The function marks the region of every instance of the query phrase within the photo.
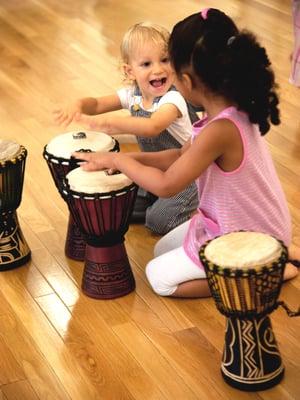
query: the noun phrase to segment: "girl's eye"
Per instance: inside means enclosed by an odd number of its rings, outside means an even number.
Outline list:
[[[162,62],[165,63],[169,63],[170,61],[168,57],[166,57],[162,59]]]
[[[141,65],[141,66],[146,67],[150,66],[150,62],[143,62]]]

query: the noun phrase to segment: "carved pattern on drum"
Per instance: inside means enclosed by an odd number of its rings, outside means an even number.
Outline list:
[[[23,253],[24,247],[24,243],[20,235],[17,231],[17,227],[15,219],[11,213],[4,213],[1,215],[0,232],[0,252],[1,262],[5,264],[5,257],[9,261],[19,258]]]
[[[65,252],[66,256],[70,258],[75,260],[80,261],[84,260],[84,258],[86,247],[86,243],[80,230],[78,227],[75,223],[71,215],[69,215],[69,219],[67,232],[65,244]]]
[[[16,213],[11,211],[6,213],[1,213],[0,230],[0,270],[11,269],[23,264],[29,260],[30,254],[30,250],[20,229]]]
[[[82,283],[83,290],[88,296],[98,298],[113,298],[128,294],[135,288],[135,281],[128,261],[124,263],[124,258],[110,263],[98,263],[89,261],[85,266]]]
[[[15,143],[14,147],[18,149],[17,153],[9,155],[13,158],[5,157],[0,161],[0,271],[12,269],[20,266],[26,263],[30,258],[30,250],[23,235],[18,221],[16,209],[18,208],[21,202],[23,185],[24,181],[25,163],[27,155],[27,150],[21,145]],[[2,149],[9,153],[8,149],[12,142],[10,141],[4,141],[0,139],[0,148],[2,142]]]
[[[262,390],[272,386],[280,381],[283,375],[284,371],[277,345],[269,317],[265,316],[258,320],[254,319],[242,320],[234,318],[228,318],[226,324],[225,343],[221,368],[222,373],[226,381],[233,386],[243,390],[251,391],[254,390]]]
[[[269,246],[262,247],[266,253],[258,255],[252,263],[248,256],[247,261],[247,267],[243,266],[239,267],[239,263],[237,257],[232,265],[230,259],[222,265],[217,265],[205,256],[205,249],[213,239],[204,244],[199,251],[199,257],[205,268],[210,289],[218,310],[227,317],[225,335],[225,341],[221,366],[222,377],[230,385],[238,389],[248,391],[256,391],[268,389],[279,383],[284,375],[284,368],[270,320],[268,315],[280,305],[285,308],[289,316],[298,316],[300,311],[292,312],[285,303],[277,300],[280,293],[283,277],[284,268],[288,258],[287,249],[283,242],[276,239],[279,246],[273,244],[269,247],[270,240],[265,241]],[[258,238],[255,232],[243,232],[241,241],[241,231],[229,233],[233,242],[226,240],[225,252],[230,258],[233,244],[237,245],[236,237],[238,237],[242,247],[251,245],[255,251]],[[212,252],[213,246],[209,253],[214,260],[217,253]],[[263,259],[268,261],[267,265],[258,261]],[[223,239],[220,235],[219,245]]]
[[[258,377],[263,376],[263,370],[261,362],[261,359],[255,360],[255,353],[256,344],[254,334],[253,336],[254,325],[251,321],[247,320],[240,321],[241,329],[242,334],[241,335],[244,346],[245,346],[244,353],[245,372],[241,374],[249,378]]]
[[[228,318],[226,321],[226,326],[225,333],[227,341],[227,346],[224,346],[223,356],[222,359],[222,365],[226,367],[231,365],[233,363],[234,357],[234,347],[236,340],[236,336],[235,331],[232,325],[231,319]]]

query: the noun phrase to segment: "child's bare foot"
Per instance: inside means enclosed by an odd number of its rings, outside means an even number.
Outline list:
[[[283,276],[283,279],[284,281],[289,280],[297,276],[298,274],[298,268],[291,263],[290,262],[286,264]]]
[[[283,276],[283,281],[289,280],[297,276],[298,274],[298,269],[300,266],[300,248],[292,244],[288,249],[289,257],[289,261],[286,265]]]

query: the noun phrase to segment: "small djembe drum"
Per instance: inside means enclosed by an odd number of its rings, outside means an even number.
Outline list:
[[[207,242],[200,248],[199,257],[205,268],[210,289],[218,310],[227,317],[225,340],[221,370],[224,380],[230,385],[238,389],[248,391],[255,391],[267,389],[279,383],[284,374],[284,368],[268,314],[281,305],[288,311],[289,316],[299,315],[299,311],[295,313],[291,312],[283,302],[277,300],[280,293],[284,270],[287,259],[287,250],[283,243],[273,237],[266,234],[254,232],[232,232]]]
[[[95,151],[119,151],[119,144],[115,139],[104,133],[92,131],[87,131],[85,132],[68,132],[57,136],[50,141],[48,145],[45,146],[43,155],[46,160],[56,186],[61,194],[61,189],[63,180],[68,172],[79,166],[78,161],[72,157],[72,153],[76,151],[86,152]],[[68,226],[65,244],[65,253],[69,258],[80,261],[84,260],[85,254],[85,244],[81,232],[70,215],[69,217]]]
[[[12,269],[20,266],[29,261],[31,254],[28,244],[26,242],[18,222],[17,209],[21,202],[23,186],[25,166],[27,151],[24,147],[12,141],[0,139],[0,228],[0,271]]]
[[[85,262],[82,281],[82,289],[85,294],[91,297],[101,299],[110,299],[126,295],[135,289],[135,282],[124,244],[124,236],[127,231],[137,192],[137,187],[128,177],[120,173],[109,175],[104,171],[88,172],[84,171],[79,167],[67,174],[65,182],[64,196],[74,220],[81,231],[86,242]]]

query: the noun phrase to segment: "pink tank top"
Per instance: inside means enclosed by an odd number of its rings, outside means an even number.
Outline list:
[[[236,170],[229,172],[223,172],[216,163],[211,164],[207,169],[196,181],[199,199],[199,212],[192,218],[183,244],[186,254],[198,265],[203,268],[198,256],[199,249],[204,242],[217,236],[230,232],[240,230],[258,231],[269,234],[284,242],[288,246],[291,240],[291,222],[286,200],[283,192],[270,154],[264,139],[261,135],[257,126],[252,124],[245,113],[239,111],[234,107],[228,107],[212,120],[221,119],[229,119],[235,124],[239,131],[243,144],[244,156],[240,165]],[[205,118],[193,124],[193,138],[199,134],[208,122]]]

